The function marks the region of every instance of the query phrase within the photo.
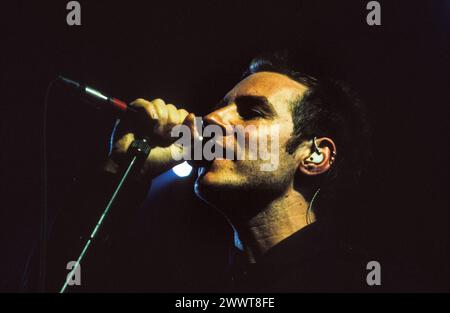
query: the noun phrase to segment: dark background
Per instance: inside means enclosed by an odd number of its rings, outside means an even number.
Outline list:
[[[82,9],[82,26],[66,26],[66,0],[48,4],[32,1],[2,5],[2,31],[1,84],[2,88],[0,140],[1,154],[1,290],[17,291],[33,247],[38,239],[41,202],[42,128],[44,96],[49,83],[58,73],[87,83],[118,98],[130,101],[139,97],[150,99],[158,98],[201,114],[218,101],[237,81],[251,58],[262,52],[288,48],[299,50],[319,62],[326,71],[347,81],[357,89],[369,107],[375,132],[373,141],[374,161],[364,186],[365,204],[350,223],[357,234],[355,241],[373,252],[373,258],[389,269],[391,259],[405,271],[415,286],[405,282],[400,290],[449,291],[449,214],[447,198],[448,95],[449,1],[381,1],[383,26],[367,26],[365,1],[296,1],[288,2],[236,1],[166,1],[162,2],[106,1],[80,1]],[[194,291],[207,289],[216,270],[225,264],[230,240],[230,231],[219,215],[196,200],[192,190],[192,178],[176,179],[169,173],[157,184],[158,192],[141,218],[147,237],[152,277],[146,286],[147,291]],[[60,90],[53,89],[50,95],[48,112],[49,218],[71,201],[72,183],[106,157],[108,136],[115,118],[86,108]]]

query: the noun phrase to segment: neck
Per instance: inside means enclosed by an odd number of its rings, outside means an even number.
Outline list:
[[[270,249],[281,241],[308,225],[307,218],[309,204],[301,194],[293,188],[290,188],[285,194],[269,203],[264,207],[259,209],[259,213],[244,222],[233,222],[235,229],[249,262],[254,263]],[[310,212],[310,219],[312,223],[315,220],[314,215]]]

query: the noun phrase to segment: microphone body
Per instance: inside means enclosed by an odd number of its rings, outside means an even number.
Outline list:
[[[104,107],[109,109],[111,108],[120,114],[127,113],[136,113],[135,108],[130,107],[123,101],[113,97],[106,95],[101,92],[80,83],[59,75],[57,79],[57,82],[66,87],[79,94],[82,99],[90,104],[95,106],[98,108]]]

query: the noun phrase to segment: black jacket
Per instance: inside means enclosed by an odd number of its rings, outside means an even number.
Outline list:
[[[366,281],[367,272],[366,265],[371,260],[369,256],[356,251],[339,236],[337,231],[333,231],[320,223],[316,222],[305,227],[279,243],[268,251],[263,257],[253,264],[248,264],[240,251],[234,250],[234,260],[230,272],[230,291],[239,292],[360,292],[377,290],[377,287],[369,287]]]

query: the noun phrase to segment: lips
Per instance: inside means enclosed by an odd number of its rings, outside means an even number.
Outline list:
[[[230,151],[230,149],[233,153],[232,154],[233,161],[234,160],[237,158],[237,146],[236,142],[231,143],[233,144],[228,145],[228,148],[223,144],[225,140],[225,138],[222,138],[222,140],[215,140],[214,145],[212,150],[215,152],[217,151],[218,150],[222,150],[222,158],[220,159],[227,159],[227,150]],[[214,152],[214,157],[215,155],[215,153]],[[215,158],[212,160],[217,159]]]
[[[222,136],[221,140],[214,140],[210,142],[211,138],[208,140],[202,142],[202,160],[194,160],[193,155],[192,156],[192,160],[188,162],[194,167],[198,168],[198,174],[201,175],[210,169],[215,160],[220,160],[218,161],[226,160],[226,154],[227,150],[223,144],[225,139]],[[207,160],[205,156],[204,146],[207,141],[209,144],[207,151],[209,153],[214,152],[208,156],[213,158],[211,160]],[[215,152],[218,151],[220,148],[223,153],[221,158],[217,158]],[[236,160],[237,156],[236,150],[234,148],[231,160]],[[214,143],[211,148],[211,143]]]

